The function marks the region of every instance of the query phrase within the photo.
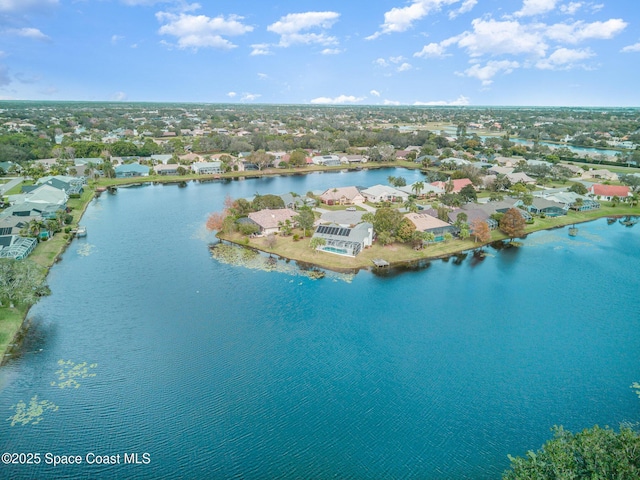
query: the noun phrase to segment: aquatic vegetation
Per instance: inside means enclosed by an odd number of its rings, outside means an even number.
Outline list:
[[[95,249],[95,245],[85,243],[81,245],[80,245],[77,250],[78,255],[86,257],[93,253]]]
[[[18,424],[22,425],[33,424],[33,425],[37,424],[42,420],[43,416],[46,411],[56,411],[60,408],[51,402],[46,400],[38,400],[38,396],[36,395],[31,398],[28,405],[22,400],[9,408],[15,410],[15,414],[6,419],[11,422],[11,426]]]
[[[295,262],[288,262],[277,257],[266,255],[252,249],[239,246],[220,243],[210,247],[212,257],[221,263],[250,269],[282,273],[293,276],[303,276],[314,280],[328,277],[348,282],[353,280],[354,274],[349,274],[325,271],[317,268],[310,268],[307,264],[301,265]]]
[[[55,372],[58,377],[58,382],[51,382],[51,386],[57,386],[62,389],[65,388],[78,388],[80,384],[77,379],[82,379],[96,377],[96,373],[90,373],[91,369],[97,368],[97,363],[89,364],[85,362],[77,364],[70,360],[66,361],[61,359],[57,363],[61,366],[60,370]]]
[[[634,382],[631,386],[631,387],[640,398],[640,382]]]

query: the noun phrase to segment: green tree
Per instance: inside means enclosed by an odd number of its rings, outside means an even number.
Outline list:
[[[301,167],[306,165],[307,154],[303,149],[298,149],[293,151],[290,155],[289,164],[295,167]]]
[[[418,181],[414,183],[411,188],[414,193],[418,198],[424,189],[424,185],[425,186],[423,181]]]
[[[570,192],[573,192],[582,195],[586,195],[588,192],[588,188],[581,183],[573,183],[569,189]]]
[[[405,201],[403,205],[409,212],[413,212],[414,213],[418,211],[418,206],[415,200],[415,199],[410,197]]]
[[[395,236],[400,223],[403,219],[403,215],[396,209],[385,207],[381,207],[375,212],[373,224],[374,230],[379,237],[381,233],[387,232],[391,237]]]
[[[308,236],[310,231],[313,227],[315,216],[311,208],[307,207],[302,207],[299,211],[298,215],[294,217],[294,221],[297,222],[300,227],[303,231],[303,236]]]
[[[512,208],[505,212],[500,221],[499,226],[500,230],[504,233],[513,241],[514,238],[524,236],[525,221],[518,208]]]
[[[460,190],[459,195],[463,198],[465,202],[469,203],[470,202],[475,202],[477,199],[477,193],[473,185],[469,184],[470,185],[466,185]]]
[[[318,237],[313,237],[310,241],[310,248],[314,250],[314,251],[318,249],[318,247],[326,245],[326,241],[324,238]]]
[[[408,218],[403,218],[400,223],[398,227],[396,236],[401,242],[406,243],[411,241],[416,230],[415,226]]]
[[[525,457],[509,457],[512,468],[503,474],[503,480],[556,479],[640,479],[640,434],[627,427],[622,427],[618,433],[608,427],[602,428],[596,426],[575,434],[565,430],[561,427],[554,427],[554,437],[543,445],[537,452],[529,451]]]
[[[38,297],[48,294],[49,290],[44,282],[45,274],[44,269],[33,262],[29,260],[22,260],[6,259],[2,258],[0,261],[0,299],[3,303],[8,302],[10,308],[14,308],[17,303],[25,306],[29,306],[36,302]]]

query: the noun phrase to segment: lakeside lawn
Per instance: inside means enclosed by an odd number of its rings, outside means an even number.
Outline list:
[[[220,239],[292,260],[313,264],[319,267],[338,271],[353,270],[372,267],[374,259],[383,259],[393,265],[450,256],[465,251],[480,248],[492,242],[509,239],[501,230],[493,230],[490,241],[485,243],[477,243],[471,238],[464,240],[458,239],[430,244],[420,250],[415,250],[411,246],[398,243],[385,246],[376,244],[364,250],[354,258],[310,249],[310,237],[295,241],[292,236],[276,236],[275,244],[270,245],[266,237],[249,238],[238,233],[220,234]],[[640,215],[640,206],[632,207],[626,204],[614,205],[605,201],[602,208],[598,210],[583,212],[569,211],[567,215],[559,217],[534,217],[534,223],[525,226],[525,234],[586,222],[604,217],[634,215]],[[302,230],[294,229],[293,234],[302,235]]]

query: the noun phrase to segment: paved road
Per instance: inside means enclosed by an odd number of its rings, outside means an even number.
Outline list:
[[[6,192],[10,190],[24,181],[24,178],[20,177],[16,177],[9,181],[8,183],[0,185],[0,195],[4,195],[5,193]]]

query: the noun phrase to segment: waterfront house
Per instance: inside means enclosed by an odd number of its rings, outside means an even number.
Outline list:
[[[37,180],[36,184],[37,186],[44,185],[48,185],[63,191],[68,195],[78,195],[83,193],[83,186],[85,182],[84,178],[76,178],[76,177],[57,175],[59,176],[46,176]]]
[[[316,249],[322,251],[339,255],[354,257],[364,249],[372,245],[373,239],[373,225],[365,222],[352,227],[346,227],[336,224],[322,225],[318,226],[312,238],[321,238],[325,241],[325,245],[319,245]]]
[[[594,184],[588,188],[589,193],[596,197],[598,199],[610,201],[614,198],[612,197],[617,197],[622,200],[631,195],[630,187],[626,186],[619,186],[598,184]]]
[[[316,156],[312,157],[312,163],[317,165],[332,166],[339,166],[342,164],[339,156],[335,155],[324,155],[320,156]]]
[[[365,202],[365,198],[355,186],[349,186],[347,187],[343,187],[328,189],[320,195],[321,202],[330,205],[344,205],[361,204]]]
[[[182,165],[174,164],[157,164],[153,168],[156,174],[161,175],[178,175],[178,168]],[[188,165],[187,167],[182,167],[188,169],[189,169]]]
[[[420,198],[435,196],[445,193],[444,189],[440,188],[428,183],[422,182],[423,186],[422,187],[417,195]],[[398,187],[398,189],[404,192],[409,195],[416,195],[416,191],[414,188],[415,183],[419,182],[415,182],[409,185]]]
[[[257,212],[252,212],[248,214],[248,218],[257,225],[259,226],[261,234],[266,235],[279,233],[282,225],[288,220],[293,224],[294,223],[293,218],[299,214],[292,209],[286,208],[281,209],[264,209]]]
[[[375,203],[386,201],[387,202],[403,202],[407,200],[409,196],[408,193],[399,189],[389,186],[379,184],[362,190],[361,193],[368,202]]]
[[[341,155],[340,158],[341,163],[349,164],[354,163],[366,163],[368,158],[366,156],[362,155]]]
[[[192,171],[197,174],[219,174],[223,172],[222,162],[219,161],[215,162],[196,162],[191,165]]]
[[[569,207],[564,205],[546,198],[538,197],[534,197],[531,205],[523,207],[530,213],[541,215],[543,214],[549,217],[554,217],[566,215],[568,208]]]
[[[143,177],[149,176],[149,166],[140,165],[139,163],[133,162],[135,163],[125,164],[119,165],[114,168],[115,172],[116,178]]]
[[[295,210],[305,206],[313,207],[317,204],[316,200],[305,195],[306,196],[295,195],[291,193],[284,193],[286,194],[277,195],[283,200],[285,207]]]
[[[408,213],[403,216],[415,225],[417,231],[429,233],[433,233],[435,237],[435,241],[439,242],[444,240],[444,235],[447,233],[456,234],[456,227],[435,217],[425,213]]]
[[[35,248],[38,242],[36,238],[28,238],[15,235],[8,235],[4,236],[0,236],[0,258],[12,258],[17,260],[21,260],[27,257]]]

